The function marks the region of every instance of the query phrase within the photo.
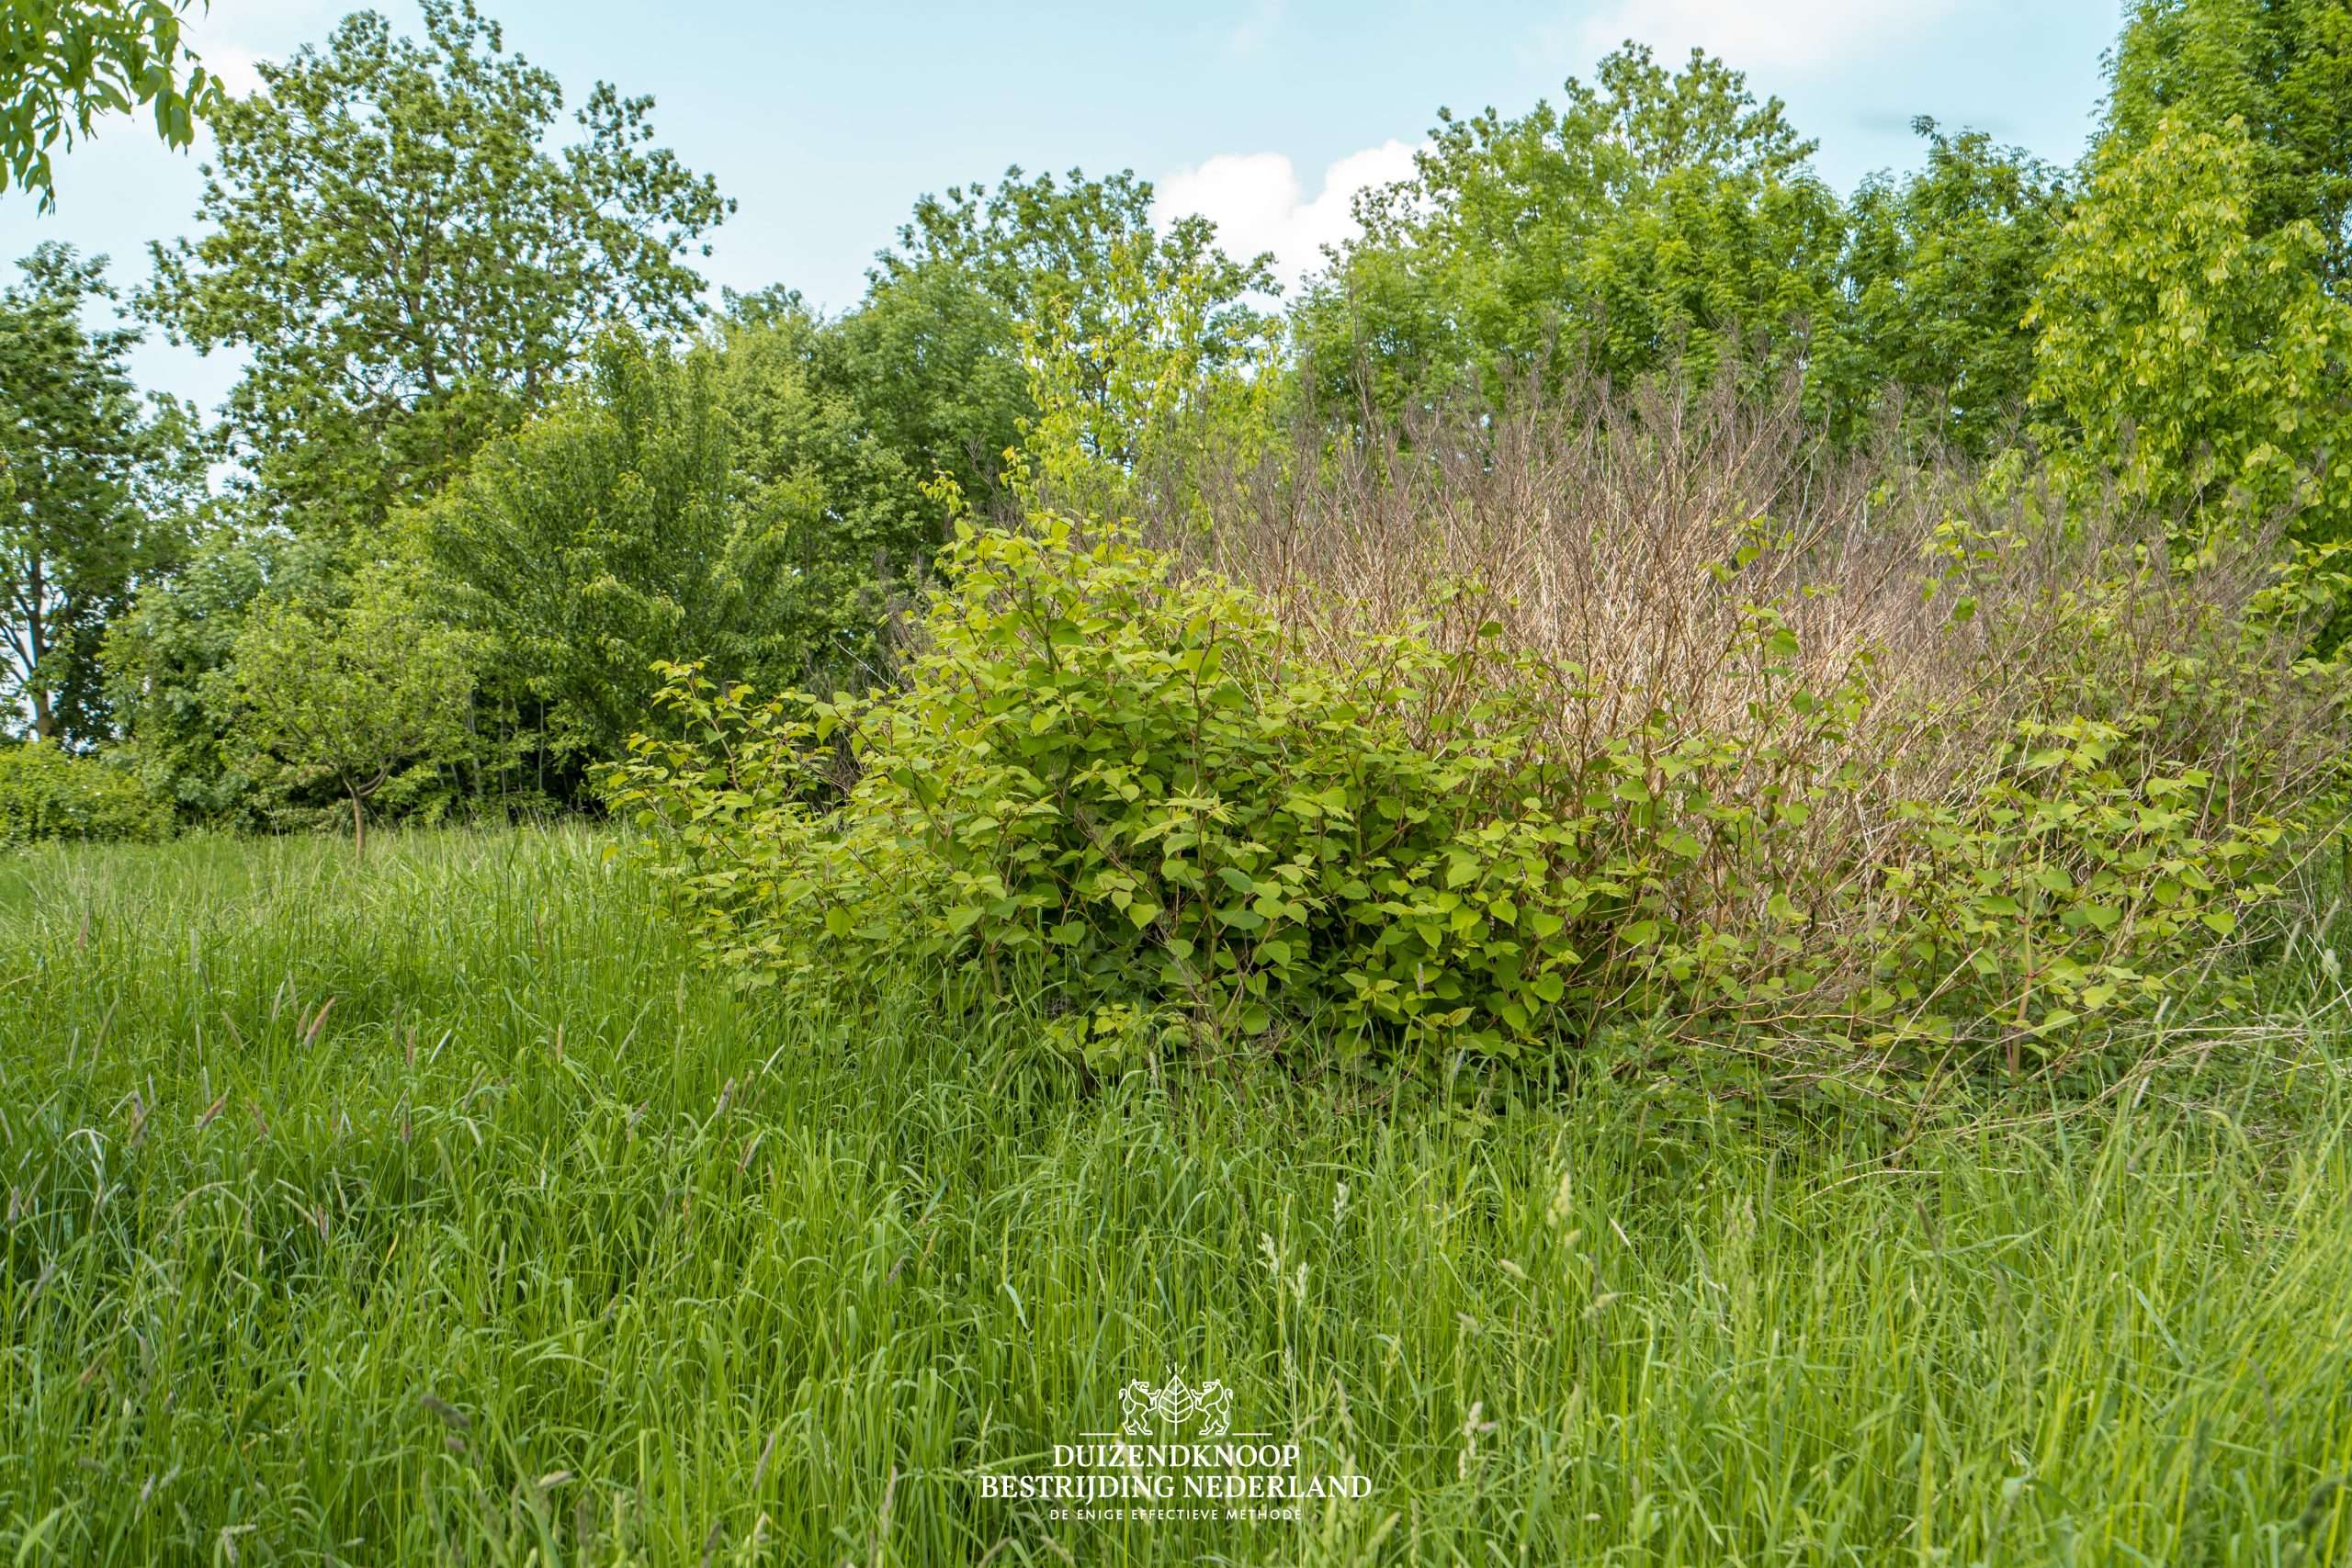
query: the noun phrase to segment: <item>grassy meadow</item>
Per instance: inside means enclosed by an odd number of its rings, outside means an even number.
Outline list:
[[[915,1000],[836,1017],[762,1009],[694,969],[646,884],[581,829],[388,834],[367,852],[315,838],[28,852],[0,862],[0,1147],[8,1191],[0,1313],[0,1554],[10,1562],[933,1563],[2344,1563],[2352,1538],[2352,1042],[2327,929],[2299,930],[2274,958],[2270,1024],[2173,1028],[2154,1071],[2083,1103],[1991,1100],[1931,1122],[1849,1111],[1798,1133],[1738,1099],[1674,1099],[1638,1082],[1589,1085],[1534,1102],[1399,1107],[1247,1068],[1081,1086],[1014,1013],[959,1022]],[[1050,1446],[1117,1425],[1120,1386],[1180,1374],[1229,1384],[1242,1427],[1298,1442],[1302,1467],[1369,1478],[1368,1498],[1301,1505],[1297,1519],[1098,1523],[980,1492],[982,1472],[1044,1469]]]
[[[2115,0],[2107,7],[1719,4],[1583,6],[1577,21],[1419,6],[920,8],[878,28],[850,8],[607,6],[484,0],[349,7],[208,0],[0,0],[0,1567],[467,1564],[467,1568],[2352,1568],[2352,0]]]

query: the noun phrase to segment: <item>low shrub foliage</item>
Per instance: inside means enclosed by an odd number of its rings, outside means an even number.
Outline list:
[[[672,665],[662,702],[682,723],[606,773],[609,797],[650,829],[644,855],[677,893],[708,960],[757,984],[826,988],[882,969],[941,974],[964,994],[1042,993],[1062,1042],[1102,1069],[1206,1046],[1337,1055],[1331,1066],[1435,1070],[1457,1052],[1513,1058],[1577,1045],[1620,1019],[1802,1042],[1846,1061],[1914,1065],[1998,1045],[2012,1069],[2044,1061],[2197,979],[2228,999],[2213,965],[2318,820],[2316,784],[2291,795],[2186,756],[2163,711],[1993,712],[1888,683],[1867,646],[1838,660],[1806,657],[1793,594],[1741,598],[1715,670],[1770,716],[1760,736],[1668,701],[1637,714],[1584,669],[1528,649],[1459,584],[1418,617],[1311,640],[1267,593],[1141,545],[1131,531],[1045,515],[1018,527],[961,530],[903,689],[865,697],[766,696]],[[1899,725],[1917,734],[1962,724],[1984,735],[1978,765],[1919,794],[1858,761],[1850,739]],[[1770,587],[1787,536],[1756,523],[1724,528],[1712,583]],[[2089,649],[2135,625],[2106,593],[2084,591],[2062,609],[2068,637]],[[2006,547],[1947,531],[1922,576],[1961,589]]]
[[[58,840],[159,840],[168,836],[172,826],[169,809],[148,795],[132,773],[99,759],[70,753],[49,742],[0,746],[0,847]]]

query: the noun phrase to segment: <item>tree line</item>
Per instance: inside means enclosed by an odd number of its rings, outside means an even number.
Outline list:
[[[469,0],[427,0],[421,39],[362,12],[229,96],[180,46],[169,5],[71,3],[7,24],[6,147],[19,188],[48,194],[48,143],[145,93],[167,141],[200,114],[212,130],[194,239],[153,246],[147,283],[118,299],[98,261],[45,243],[0,296],[0,693],[20,734],[124,768],[187,820],[253,824],[312,816],[585,805],[587,770],[649,721],[657,660],[687,658],[753,686],[888,682],[892,609],[916,589],[955,518],[1050,494],[1114,510],[1207,455],[1389,439],[1418,413],[1463,399],[1502,400],[1575,378],[1718,377],[1800,388],[1812,435],[1826,447],[1886,438],[1980,465],[1985,480],[2123,500],[2164,515],[2186,543],[2277,531],[2278,600],[2301,636],[2341,637],[2352,570],[2352,21],[2334,0],[2137,0],[2113,52],[2100,133],[2069,167],[1922,118],[1920,165],[1834,193],[1781,103],[1702,52],[1676,67],[1631,44],[1521,115],[1441,113],[1411,178],[1360,197],[1361,231],[1285,299],[1266,256],[1231,257],[1203,218],[1156,226],[1147,181],[1023,172],[922,197],[847,311],[824,317],[785,286],[709,301],[696,263],[734,204],[658,141],[651,101],[599,83],[576,106]],[[217,418],[133,386],[125,356],[142,331],[246,362]],[[43,48],[84,73],[40,69]]]

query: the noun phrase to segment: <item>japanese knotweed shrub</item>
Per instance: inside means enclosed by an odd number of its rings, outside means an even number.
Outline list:
[[[663,700],[686,721],[684,739],[640,739],[608,779],[616,802],[670,829],[655,860],[684,896],[710,958],[761,979],[804,980],[879,965],[944,965],[1004,985],[1023,975],[1045,986],[1069,1040],[1099,1057],[1181,1023],[1186,1035],[1247,1039],[1307,1021],[1349,1053],[1431,1041],[1509,1054],[1537,1038],[1556,1011],[1591,999],[1610,937],[1637,892],[1607,871],[1560,766],[1531,747],[1536,692],[1486,646],[1443,655],[1409,632],[1367,640],[1351,664],[1306,661],[1255,596],[1211,576],[1178,581],[1170,562],[1114,530],[1087,538],[1059,520],[1032,533],[964,531],[906,689],[870,700],[791,696],[764,701],[675,667]],[[824,806],[826,748],[846,738],[857,779],[838,805]]]
[[[1506,649],[1492,623],[1445,649],[1419,623],[1308,650],[1260,593],[1139,547],[1129,534],[1046,518],[1020,531],[960,531],[903,688],[869,697],[760,696],[684,665],[665,667],[673,734],[640,738],[603,780],[611,801],[647,829],[644,859],[673,888],[708,961],[752,985],[840,988],[880,974],[937,976],[961,997],[1038,997],[1062,1041],[1101,1066],[1207,1042],[1424,1065],[1460,1050],[1507,1056],[1574,1043],[1629,1012],[1697,1030],[1833,1039],[1885,1059],[2002,1041],[2013,1066],[2051,1055],[2089,1020],[2150,1006],[2233,933],[2245,906],[2264,899],[2290,820],[2227,810],[2211,773],[2167,755],[2156,717],[2001,718],[1981,765],[1917,798],[1894,793],[1849,744],[1867,709],[1903,698],[1874,688],[1868,657],[1833,682],[1780,683],[1799,650],[1783,605],[1747,605],[1726,663],[1779,705],[1769,744],[1659,710],[1574,750],[1562,743],[1561,707],[1592,701],[1577,671]]]

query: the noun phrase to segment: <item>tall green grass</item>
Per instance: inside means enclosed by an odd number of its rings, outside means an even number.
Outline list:
[[[13,1562],[859,1563],[2344,1563],[2352,1547],[2352,1042],[2311,931],[2278,959],[2301,1010],[2268,1029],[2178,1034],[2166,1069],[2088,1106],[1990,1105],[1959,1126],[1854,1117],[1798,1135],[1739,1100],[1680,1100],[1641,1084],[1594,1085],[1560,1102],[1465,1111],[1374,1102],[1246,1071],[1078,1089],[1012,1010],[975,1025],[907,1001],[830,1016],[759,1011],[690,968],[645,887],[582,831],[388,837],[361,863],[334,841],[227,842],[23,855],[0,863],[0,1157],[8,1197],[0,1304],[0,1551]],[[1309,1506],[1297,1523],[1082,1523],[978,1495],[979,1472],[1043,1469],[1053,1443],[1117,1425],[1119,1386],[1179,1374],[1233,1386],[1238,1426],[1296,1438],[1308,1468],[1369,1476],[1368,1500]]]

